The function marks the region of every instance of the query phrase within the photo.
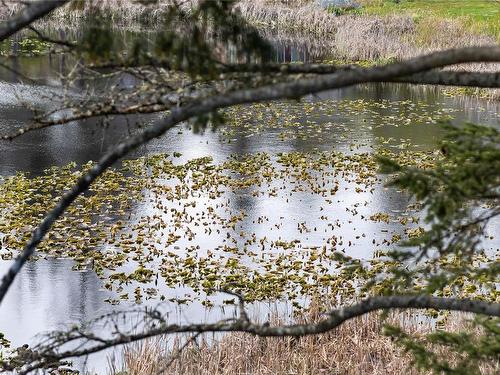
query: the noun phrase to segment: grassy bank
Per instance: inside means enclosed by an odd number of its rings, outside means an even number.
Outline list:
[[[337,15],[318,6],[314,0],[291,0],[287,2],[272,0],[241,0],[237,7],[248,21],[268,31],[284,34],[294,34],[298,37],[306,35],[324,44],[328,54],[334,58],[349,61],[403,59],[431,51],[461,46],[488,45],[497,43],[496,31],[500,28],[500,4],[497,0],[457,1],[402,1],[398,4],[391,0],[363,0],[364,7],[353,14]],[[131,0],[88,0],[81,2],[73,2],[55,12],[48,21],[51,27],[77,27],[86,19],[93,18],[98,11],[104,14],[114,26],[148,28],[159,25],[172,0],[163,0],[149,6],[144,6]],[[4,17],[16,10],[16,5],[11,5],[10,9],[3,8]],[[182,2],[182,7],[190,8],[196,0]],[[476,4],[463,7],[460,5],[467,3]],[[444,3],[451,5],[445,8]]]
[[[431,19],[441,19],[458,21],[467,29],[473,33],[487,34],[493,36],[500,42],[500,1],[495,0],[404,0],[397,2],[390,0],[360,0],[364,7],[362,13],[368,15],[382,15],[384,16],[397,14],[410,16],[417,21]]]
[[[300,37],[307,35],[313,39],[320,40],[329,55],[336,60],[352,62],[374,63],[405,59],[439,50],[468,46],[495,45],[499,40],[495,30],[500,26],[500,2],[494,1],[403,1],[398,4],[392,1],[365,0],[363,10],[338,16],[319,7],[313,2],[305,4],[301,2],[285,5],[280,2],[261,0],[243,0],[239,7],[246,19],[255,24],[282,34],[288,33]],[[500,71],[500,64],[470,64],[451,68],[475,71]],[[475,96],[491,99],[500,99],[500,90],[486,89],[474,90]],[[447,91],[459,94],[464,91],[453,89]],[[460,4],[470,4],[462,9]],[[489,10],[483,14],[482,8]],[[448,8],[444,4],[451,4]]]
[[[173,0],[162,0],[151,5],[144,5],[138,1],[130,0],[85,0],[81,1],[73,1],[63,7],[59,8],[52,12],[50,16],[44,18],[37,22],[39,26],[57,27],[55,28],[68,27],[79,27],[85,20],[96,16],[97,13],[104,16],[112,27],[141,27],[154,25],[158,25],[168,10],[168,7],[176,2]],[[14,2],[8,3],[0,9],[0,21],[12,15],[23,7],[18,3]],[[197,0],[188,0],[180,2],[183,8],[189,8]]]
[[[369,60],[393,58],[406,58],[434,50],[450,48],[459,46],[488,45],[497,43],[495,37],[484,32],[471,32],[459,19],[430,17],[418,18],[401,11],[396,11],[396,4],[389,8],[394,11],[385,10],[384,14],[374,14],[378,8],[374,6],[368,6],[360,13],[337,16],[332,12],[328,12],[313,3],[299,6],[289,6],[274,2],[270,3],[264,0],[243,0],[240,4],[239,8],[245,17],[253,23],[272,28],[278,31],[289,31],[302,34],[307,33],[334,41],[336,57],[351,60]],[[386,9],[382,5],[379,9]]]

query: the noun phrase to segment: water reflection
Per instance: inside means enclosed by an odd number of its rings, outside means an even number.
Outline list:
[[[277,43],[274,47],[275,47],[275,56],[274,61],[278,63],[308,62],[312,60],[311,55],[307,46],[294,46],[289,44],[285,45]]]
[[[218,133],[207,132],[203,135],[195,135],[181,126],[135,151],[130,158],[161,152],[182,152],[180,161],[210,155],[217,164],[233,154],[325,150],[349,151],[352,143],[362,144],[361,151],[380,145],[381,139],[391,138],[398,142],[408,140],[424,149],[432,147],[442,134],[435,125],[409,126],[394,126],[383,121],[394,113],[388,108],[380,108],[374,113],[351,113],[347,115],[316,113],[321,123],[333,122],[337,124],[317,138],[295,138],[285,142],[281,140],[279,130],[265,130],[249,138],[242,129],[233,133],[230,143],[223,142]],[[297,223],[306,222],[317,229],[303,235],[303,246],[321,246],[327,236],[336,235],[341,239],[360,237],[348,251],[360,257],[369,258],[372,240],[382,241],[381,227],[390,232],[396,229],[396,223],[382,224],[354,218],[348,209],[356,208],[360,215],[368,216],[374,212],[402,212],[406,206],[408,197],[378,185],[373,192],[354,193],[342,184],[335,199],[326,210],[343,228],[332,231],[325,222],[319,220],[318,213],[325,205],[324,199],[312,194],[297,194],[288,202],[282,195],[274,198],[243,193],[232,195],[229,200],[229,211],[233,213],[245,211],[247,216],[237,229],[273,240],[297,237]],[[105,303],[104,299],[117,297],[103,288],[102,281],[91,271],[71,272],[72,260],[54,259],[28,263],[16,280],[4,303],[0,307],[0,330],[17,345],[31,341],[34,334],[54,329],[69,323],[82,323],[108,311],[130,307],[129,302],[117,307]],[[0,175],[6,176],[21,171],[38,174],[52,165],[64,165],[72,161],[79,163],[97,159],[118,142],[137,130],[137,123],[149,123],[161,120],[158,116],[143,117],[116,117],[106,128],[94,121],[80,121],[27,134],[10,142],[0,142]],[[376,84],[331,91],[306,98],[311,101],[365,100],[370,101],[408,101],[414,110],[425,106],[427,111],[451,110],[456,123],[468,121],[499,126],[500,104],[475,99],[451,98],[444,96],[440,90],[432,87]],[[51,108],[46,98],[52,96],[61,74],[67,72],[68,62],[62,57],[15,58],[11,63],[25,74],[41,80],[46,86],[20,83],[23,79],[8,71],[0,70],[0,134],[6,134],[25,125],[31,114],[26,108],[26,103],[40,107]],[[174,304],[165,307],[170,313],[172,322],[216,320],[222,313],[233,314],[233,308],[208,310],[196,302],[182,308]],[[289,45],[276,46],[276,62],[309,61],[313,54],[306,48]],[[157,213],[157,209],[146,201],[134,207],[131,220]],[[208,247],[224,243],[225,233],[210,235],[199,234],[198,240]],[[286,311],[290,308],[286,303],[276,305],[256,304],[254,313],[262,316],[268,314],[274,307]],[[169,297],[182,298],[189,290],[180,288],[173,291],[166,289],[159,291]],[[102,369],[105,360],[103,355],[92,363]],[[257,217],[268,217],[267,225],[256,225]],[[0,274],[6,271],[9,262],[0,261]],[[297,120],[306,123],[308,115],[304,114]],[[133,84],[125,76],[123,85]],[[180,241],[180,249],[188,243]],[[199,206],[204,207],[200,198]]]

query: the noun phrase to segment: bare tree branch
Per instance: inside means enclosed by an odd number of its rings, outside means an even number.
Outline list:
[[[296,337],[323,333],[332,330],[347,321],[374,311],[393,309],[429,309],[468,312],[498,317],[500,316],[500,304],[468,299],[445,298],[426,295],[418,295],[414,296],[391,296],[371,297],[353,305],[333,310],[325,314],[325,318],[315,323],[311,323],[276,326],[271,326],[267,324],[257,324],[250,321],[245,315],[231,321],[221,321],[209,324],[162,325],[137,333],[125,334],[121,333],[112,338],[107,339],[103,338],[93,339],[95,345],[77,349],[71,349],[56,353],[52,347],[49,354],[40,353],[38,357],[34,355],[32,364],[22,370],[18,374],[25,374],[42,367],[47,364],[71,358],[86,356],[110,348],[139,341],[156,336],[180,333],[193,333],[197,335],[208,332],[243,332],[263,337],[279,337],[292,336]],[[69,335],[67,341],[58,343],[60,348],[66,343],[75,339],[75,334],[82,335],[79,331]]]
[[[181,354],[191,343],[196,342],[196,340],[200,335],[200,333],[197,333],[193,335],[188,339],[186,341],[181,347],[176,350],[176,353],[172,355],[168,362],[157,372],[157,375],[159,375],[165,373],[174,362],[179,358]]]
[[[500,72],[492,73],[483,72],[483,73],[459,71],[454,72],[448,71],[432,71],[418,74],[389,80],[386,82],[392,82],[416,84],[453,86],[472,87],[485,88],[496,88],[500,87]]]
[[[9,19],[0,23],[0,41],[4,40],[37,20],[45,16],[55,9],[62,6],[71,0],[51,0],[49,1],[39,1],[33,2],[28,5],[17,14]]]
[[[61,45],[70,48],[75,48],[76,44],[75,43],[64,40],[54,39],[47,36],[42,33],[37,29],[31,25],[27,27],[36,34],[39,40],[53,44]]]
[[[106,102],[100,102],[96,108],[89,108],[76,114],[66,116],[55,119],[44,119],[48,114],[43,114],[33,125],[20,129],[13,133],[3,135],[1,138],[5,140],[11,140],[32,131],[43,129],[48,127],[66,124],[70,122],[84,120],[106,116],[112,116],[138,114],[148,114],[164,112],[179,104],[184,104],[185,99],[179,96],[179,100],[165,99],[159,98],[154,102],[149,103],[133,104],[122,106],[112,105]],[[427,85],[436,85],[486,88],[496,88],[500,87],[500,72],[496,73],[484,73],[460,71],[461,72],[437,71],[432,71],[403,77],[387,79],[383,82],[396,83],[403,83]],[[0,67],[10,69],[9,67],[0,63]],[[338,68],[331,71],[341,71]],[[114,96],[110,101],[115,101]]]
[[[31,238],[20,255],[15,260],[3,277],[0,286],[0,303],[1,303],[13,281],[25,263],[35,250],[55,221],[59,218],[78,196],[88,189],[91,184],[115,162],[136,148],[163,134],[169,129],[182,122],[194,117],[206,114],[224,108],[240,104],[269,101],[287,98],[299,98],[305,95],[331,89],[345,87],[368,82],[382,82],[400,77],[412,75],[429,70],[455,64],[470,62],[495,62],[500,61],[500,47],[471,47],[437,52],[405,61],[378,67],[364,68],[358,68],[313,78],[298,79],[295,81],[266,86],[254,89],[245,89],[214,96],[194,101],[182,107],[172,109],[171,113],[162,121],[138,134],[129,138],[108,153],[82,177],[78,181],[76,185],[64,194],[59,202],[45,217],[33,233]]]

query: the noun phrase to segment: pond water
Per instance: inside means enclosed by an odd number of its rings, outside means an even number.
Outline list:
[[[250,110],[243,107],[233,123],[216,131],[194,134],[183,125],[135,151],[130,158],[166,153],[182,153],[175,161],[180,164],[195,158],[211,156],[214,164],[222,163],[233,155],[269,153],[273,167],[278,165],[273,155],[292,152],[309,153],[339,151],[349,154],[370,152],[383,146],[398,150],[403,143],[416,150],[432,150],[442,133],[435,119],[452,119],[454,123],[470,122],[500,126],[500,104],[476,99],[446,96],[440,88],[377,84],[326,92],[304,99],[302,104],[278,104],[275,110],[280,115],[274,121],[265,109]],[[198,197],[197,206],[190,211],[192,216],[201,215],[208,206],[223,205],[226,215],[245,212],[246,217],[238,223],[237,232],[255,233],[257,238],[265,237],[270,241],[300,239],[306,248],[320,247],[332,233],[328,223],[339,222],[336,236],[352,243],[347,250],[350,254],[364,259],[372,255],[372,240],[381,242],[400,228],[396,222],[381,223],[365,219],[376,212],[402,213],[409,202],[405,195],[376,183],[372,190],[354,191],[354,183],[340,179],[339,188],[334,200],[326,204],[324,198],[305,192],[292,194],[288,185],[274,197],[266,194],[254,196],[245,191],[232,192],[211,202],[202,196]],[[118,292],[104,288],[104,281],[91,270],[73,271],[74,262],[68,259],[48,258],[27,263],[0,307],[0,330],[16,345],[32,342],[35,334],[59,328],[70,323],[82,323],[109,311],[134,307],[134,301],[125,300],[114,306],[105,300],[116,300]],[[12,141],[0,141],[0,175],[6,177],[23,171],[36,176],[51,166],[63,166],[74,161],[81,165],[90,160],[96,160],[131,132],[137,131],[135,122],[153,123],[160,120],[159,115],[139,118],[116,118],[106,128],[92,121],[78,122],[29,133]],[[30,117],[26,104],[42,108],[50,108],[50,95],[58,90],[58,74],[67,71],[68,66],[62,57],[25,57],[13,59],[13,66],[24,74],[42,81],[36,84],[28,83],[13,73],[0,69],[0,134],[9,134],[26,124]],[[233,307],[226,305],[207,310],[187,287],[171,288],[159,286],[160,293],[168,298],[194,300],[186,304],[169,303],[163,308],[170,313],[172,322],[189,322],[208,321],[234,315]],[[191,228],[196,234],[195,244],[199,244],[204,250],[217,248],[229,238],[229,229],[208,234],[200,228]],[[131,223],[159,213],[156,201],[145,200],[133,205],[127,213]],[[309,60],[310,52],[299,46],[277,45],[277,61]],[[253,314],[264,319],[277,311],[291,312],[289,302],[252,304]],[[92,362],[90,369],[103,371],[106,363],[105,354],[99,354]],[[181,238],[176,244],[179,254],[191,243]],[[0,275],[7,269],[10,261],[0,261]],[[158,298],[143,301],[143,305],[157,306]],[[496,239],[489,244],[492,251],[497,251],[499,244]],[[216,305],[228,296],[218,296],[211,299]],[[291,116],[297,124],[291,127],[284,122]],[[302,223],[315,230],[297,231]],[[123,85],[133,84],[130,77],[122,77]],[[323,214],[332,220],[319,220]],[[271,181],[267,189],[274,189]],[[168,208],[176,206],[170,202]]]

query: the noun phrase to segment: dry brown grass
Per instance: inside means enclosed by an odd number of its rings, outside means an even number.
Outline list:
[[[469,32],[459,21],[429,18],[417,23],[409,16],[366,16],[349,15],[338,17],[319,7],[315,1],[305,0],[241,0],[237,7],[250,22],[281,33],[292,33],[311,36],[321,41],[328,41],[332,51],[325,51],[328,55],[352,61],[363,60],[382,60],[392,58],[403,59],[431,51],[461,46],[471,46],[496,44],[492,36],[479,35]],[[159,21],[173,0],[161,0],[155,5],[146,7],[133,0],[88,0],[81,2],[71,3],[67,6],[56,10],[51,19],[61,24],[77,26],[85,16],[93,15],[97,9],[105,12],[113,18],[112,23],[118,25],[148,22],[153,24]],[[200,0],[188,0],[181,3],[188,8]],[[3,9],[3,17],[7,16],[11,11]]]
[[[442,19],[430,19],[417,24],[410,16],[371,16],[347,15],[339,17],[326,12],[314,3],[297,7],[291,7],[277,3],[270,4],[264,0],[242,0],[239,5],[241,12],[250,22],[265,25],[281,32],[286,30],[312,34],[319,38],[327,38],[333,41],[336,46],[336,50],[332,52],[340,58],[345,58],[350,60],[396,58],[407,58],[429,51],[460,46],[485,45],[495,44],[495,39],[489,36],[473,34],[467,31],[461,23]]]
[[[339,60],[356,61],[365,60],[376,61],[399,60],[409,58],[434,51],[457,47],[495,45],[495,37],[471,33],[460,21],[428,17],[417,23],[412,17],[393,15],[389,16],[347,15],[339,17],[324,11],[314,1],[306,0],[241,0],[237,7],[248,21],[276,34],[289,36],[284,39],[308,38],[321,46],[321,53]],[[145,7],[131,0],[85,0],[82,7],[67,7],[57,10],[52,17],[52,21],[45,21],[50,28],[63,24],[77,26],[85,17],[93,14],[97,9],[107,11],[113,18],[112,24],[120,26],[139,27],[146,22],[153,25],[158,22],[172,0],[160,0],[156,6]],[[500,71],[500,64],[474,64],[459,68],[475,71]],[[500,98],[500,90],[479,90],[480,96],[496,99]],[[187,0],[182,3],[188,8],[200,0]],[[3,9],[3,17],[7,16],[10,11]]]
[[[354,320],[327,334],[300,338],[260,338],[242,334],[228,334],[219,341],[211,344],[203,340],[198,347],[192,346],[182,352],[179,356],[168,368],[167,374],[284,374],[369,374],[413,374],[403,367],[410,362],[392,345],[389,339],[380,336],[380,323],[374,316]],[[131,375],[144,375],[159,372],[165,365],[167,352],[152,362],[150,353],[159,353],[164,342],[156,340],[125,349],[124,355],[127,373]]]
[[[12,2],[6,2],[2,3],[0,0],[0,21],[9,17],[12,16],[17,9],[17,4],[16,4]]]
[[[270,28],[281,35],[292,34],[297,38],[307,36],[320,42],[323,47],[323,53],[336,59],[352,61],[369,60],[373,61],[400,60],[439,50],[459,47],[496,45],[496,39],[492,36],[471,33],[460,21],[438,18],[427,18],[418,22],[408,16],[389,15],[391,16],[346,15],[339,17],[326,12],[313,3],[300,6],[291,7],[276,2],[270,3],[265,0],[242,0],[239,7],[244,17],[252,23]],[[472,71],[500,71],[500,64],[470,64],[448,69],[464,69]],[[478,95],[492,99],[500,99],[500,90],[483,89],[478,91]]]
[[[128,346],[124,351],[124,373],[131,375],[141,375],[162,373],[167,374],[201,374],[267,375],[344,374],[374,374],[415,375],[419,373],[411,365],[411,357],[403,352],[387,337],[381,335],[382,323],[375,313],[347,322],[335,330],[322,335],[299,338],[261,338],[239,333],[226,334],[221,339],[210,342],[203,340],[197,345],[191,345],[179,354],[177,350],[182,344],[182,340],[178,338],[169,344],[165,339],[150,340],[137,345]],[[433,329],[430,324],[417,323],[416,319],[405,313],[395,313],[389,321],[402,324],[407,331],[416,334],[428,332]],[[453,330],[464,328],[464,317],[457,315],[449,321],[447,328]],[[499,367],[484,366],[482,373],[493,374]],[[308,319],[317,319],[317,315],[313,316],[308,315]],[[174,348],[169,352],[166,347]],[[166,363],[170,365],[165,371]],[[446,356],[450,355],[446,352],[442,352]]]
[[[410,34],[414,31],[415,25],[409,17],[394,16],[390,17],[362,16],[349,15],[338,17],[325,11],[314,4],[294,8],[281,5],[265,5],[265,1],[241,1],[239,8],[245,18],[255,24],[273,28],[277,33],[292,32],[302,35],[308,34],[319,40],[330,42],[331,50],[325,52],[339,59],[344,59],[353,61],[360,60],[371,60],[407,56],[411,55],[412,47],[407,39]]]
[[[53,21],[70,21],[74,27],[79,26],[79,23],[87,17],[92,17],[97,11],[105,13],[112,17],[114,23],[132,24],[136,22],[147,22],[154,23],[159,21],[169,6],[170,6],[176,1],[172,0],[160,0],[156,4],[149,6],[145,6],[134,0],[86,0],[82,1],[75,1],[53,11],[49,18]],[[7,0],[7,6],[3,7],[0,3],[0,20],[4,19],[16,12],[23,6],[21,1],[13,0]],[[190,8],[200,0],[184,0],[180,2],[184,8]]]

